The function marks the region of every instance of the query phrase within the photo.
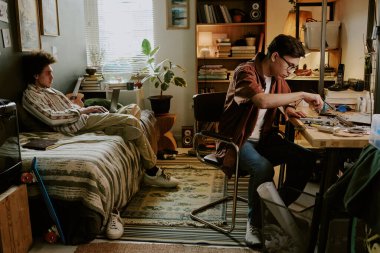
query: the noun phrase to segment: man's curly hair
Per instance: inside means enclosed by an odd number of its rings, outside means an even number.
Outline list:
[[[27,83],[34,83],[35,81],[35,75],[42,73],[43,69],[47,66],[56,62],[56,60],[54,56],[49,53],[45,51],[39,50],[41,51],[33,51],[29,54],[24,55],[22,61],[23,68],[24,78]]]

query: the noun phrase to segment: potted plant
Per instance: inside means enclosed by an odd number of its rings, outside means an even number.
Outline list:
[[[148,39],[144,39],[141,46],[142,48],[142,52],[147,58],[147,66],[140,71],[141,75],[145,75],[141,82],[143,83],[148,80],[157,88],[160,88],[160,95],[147,97],[151,103],[152,110],[157,114],[161,114],[168,113],[170,109],[170,101],[172,97],[171,95],[163,95],[164,90],[165,91],[172,85],[183,87],[187,86],[186,80],[183,78],[178,76],[174,73],[174,69],[178,68],[182,72],[186,72],[181,66],[174,64],[170,59],[166,59],[155,65],[154,64],[155,56],[159,49],[159,45],[153,49]]]

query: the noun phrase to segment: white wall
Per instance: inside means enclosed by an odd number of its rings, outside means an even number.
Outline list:
[[[175,124],[172,130],[178,141],[181,134],[181,127],[186,126],[193,125],[192,97],[195,93],[196,77],[196,65],[195,24],[196,19],[195,12],[195,0],[190,0],[190,29],[169,30],[167,29],[166,18],[166,0],[154,0],[154,19],[155,41],[156,45],[161,46],[158,55],[157,53],[158,60],[162,60],[166,58],[171,59],[174,63],[179,65],[186,69],[186,73],[183,76],[186,80],[188,84],[187,88],[172,86],[164,93],[168,95],[173,95],[170,112],[177,115]],[[146,91],[145,97],[159,94],[159,90],[151,86],[150,89]]]
[[[187,71],[184,76],[188,83],[188,88],[174,87],[170,87],[166,93],[174,96],[171,107],[171,113],[175,113],[177,117],[173,131],[177,140],[180,140],[181,130],[181,126],[193,124],[192,97],[195,93],[196,69],[195,24],[196,11],[195,0],[190,0],[190,28],[182,30],[167,30],[166,25],[166,0],[154,0],[154,7],[155,37],[156,45],[160,45],[159,59],[169,58],[175,63],[184,67]],[[363,79],[364,71],[364,54],[363,37],[366,31],[368,1],[362,1],[353,0],[338,0],[336,4],[336,19],[342,22],[341,36],[342,56],[342,61],[345,65],[345,80],[350,77]],[[288,0],[267,0],[267,26],[266,47],[275,36],[283,32],[284,23],[291,6]],[[159,90],[149,87],[145,87],[145,96],[157,95]],[[311,64],[313,68],[320,62],[314,59]]]
[[[352,78],[364,79],[364,42],[366,35],[367,27],[368,5],[368,1],[346,0],[339,0],[337,3],[337,18],[342,22],[341,33],[342,61],[345,65],[345,79]]]

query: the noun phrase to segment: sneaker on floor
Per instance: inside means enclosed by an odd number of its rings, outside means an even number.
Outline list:
[[[262,247],[262,243],[261,234],[259,228],[256,227],[250,224],[250,222],[248,219],[247,223],[245,239],[246,245],[252,248],[260,248]]]
[[[108,239],[110,239],[115,240],[113,239],[118,239],[122,236],[124,231],[123,226],[122,219],[121,221],[120,215],[118,211],[115,211],[111,213],[106,229],[106,235]]]
[[[146,173],[145,172],[144,179],[144,184],[146,185],[160,187],[168,188],[172,188],[177,187],[178,183],[179,185],[179,180],[175,178],[170,176],[169,174],[165,174],[164,171],[159,168],[155,176],[150,176]]]

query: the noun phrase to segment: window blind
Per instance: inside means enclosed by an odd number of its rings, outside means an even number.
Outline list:
[[[95,66],[100,70],[104,72],[119,72],[134,73],[145,66],[146,59],[141,52],[141,43],[144,38],[149,39],[154,46],[153,35],[153,0],[85,0],[85,30],[87,58],[87,62],[89,66]]]

